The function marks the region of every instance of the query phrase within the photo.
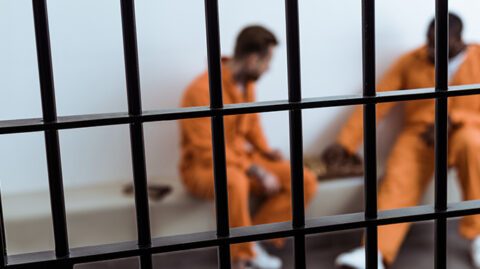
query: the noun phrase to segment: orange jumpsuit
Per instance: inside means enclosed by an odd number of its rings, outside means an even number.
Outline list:
[[[227,181],[230,227],[236,227],[286,221],[291,220],[291,201],[290,166],[287,160],[271,161],[263,155],[271,151],[262,130],[258,114],[243,114],[245,115],[224,116],[227,175]],[[182,156],[179,168],[182,180],[187,190],[195,196],[210,200],[214,198],[213,161],[211,141],[211,129],[210,118],[180,120]],[[249,210],[249,193],[262,194],[262,187],[256,180],[248,177],[245,172],[253,164],[258,165],[277,176],[282,189],[277,193],[267,197],[252,219]],[[254,83],[249,83],[243,93],[233,81],[232,72],[223,65],[222,69],[223,83],[223,104],[254,102]],[[182,97],[181,107],[204,106],[209,106],[209,89],[208,74],[204,73],[190,84]],[[252,243],[232,244],[231,251],[232,259],[252,259],[255,255]],[[316,179],[310,171],[305,168],[304,176],[305,203],[310,202],[316,191]],[[273,241],[281,246],[281,239]]]
[[[378,197],[378,209],[382,210],[406,207],[416,206],[419,202],[434,173],[434,148],[427,146],[420,136],[427,126],[434,122],[435,114],[435,100],[416,100],[405,102],[405,109],[404,126],[398,137],[389,157],[383,179],[380,185]],[[454,124],[460,125],[449,135],[448,156],[449,165],[456,167],[464,199],[469,200],[480,199],[480,97],[474,96],[449,98],[449,115]],[[380,81],[377,86],[378,91],[424,88],[435,87],[435,69],[433,64],[428,60],[425,46],[404,55],[399,59]],[[386,264],[391,264],[394,260],[409,227],[410,223],[402,223],[385,226],[380,226],[378,230],[378,246]],[[473,44],[467,47],[464,56],[464,60],[450,80],[450,85],[480,84],[480,46]],[[336,141],[354,153],[362,140],[363,132],[363,122],[362,107],[359,107],[353,114],[344,126]],[[463,217],[460,227],[460,232],[465,238],[472,239],[480,234],[480,215]],[[377,104],[377,122],[383,117],[395,103]]]

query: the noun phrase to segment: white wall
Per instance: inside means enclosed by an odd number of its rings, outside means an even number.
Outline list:
[[[125,84],[119,0],[94,1],[48,0],[51,39],[58,115],[69,115],[126,111],[127,107]],[[203,1],[176,1],[136,0],[140,68],[143,103],[144,110],[172,108],[177,107],[182,90],[192,79],[206,68],[205,26]],[[329,0],[322,1],[300,0],[303,97],[310,97],[359,93],[361,88],[361,54],[360,1],[348,0],[341,1]],[[32,14],[31,1],[1,0],[0,8],[0,120],[41,117],[41,111]],[[93,182],[130,179],[131,175],[128,129],[124,126],[60,131],[65,186],[81,185]],[[287,99],[284,5],[281,1],[266,0],[260,1],[250,0],[236,1],[220,0],[220,17],[222,49],[225,55],[231,53],[236,34],[245,25],[259,23],[273,30],[280,41],[270,72],[258,83],[258,100]],[[434,12],[434,1],[377,1],[377,71],[379,76],[402,53],[422,44],[426,26]],[[8,193],[29,191],[48,188],[42,133],[27,134],[0,136],[0,179],[3,191]],[[145,129],[148,172],[151,178],[169,178],[176,176],[176,164],[179,156],[177,126],[175,122],[147,123]],[[319,152],[333,139],[351,108],[331,108],[304,112],[304,143],[307,153]],[[288,113],[280,112],[261,115],[267,135],[273,145],[288,155]],[[451,7],[462,15],[466,23],[465,35],[468,41],[478,40],[480,19],[477,15],[480,3],[469,0],[451,1]],[[390,129],[381,126],[380,131]],[[388,139],[382,145],[390,143]]]

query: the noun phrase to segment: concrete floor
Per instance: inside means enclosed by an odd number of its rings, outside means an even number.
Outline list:
[[[306,241],[307,253],[307,268],[334,268],[334,261],[336,256],[357,246],[361,242],[362,230],[354,230],[354,231],[331,233],[312,236],[308,236]],[[413,225],[400,252],[397,261],[388,269],[425,268],[433,268],[434,239],[433,235],[434,231],[434,226],[433,222],[424,222]],[[187,269],[193,268],[198,269],[217,268],[217,257],[215,249],[205,249],[192,251],[157,255],[154,256],[154,268],[179,269]],[[458,232],[458,220],[450,220],[448,227],[448,261],[447,268],[456,269],[462,269],[473,268],[470,261],[469,252],[469,242],[459,237]],[[75,269],[132,269],[139,268],[137,259],[127,259],[89,264],[77,265]],[[284,248],[279,250],[274,249],[268,244],[263,244],[271,253],[282,257],[284,264],[284,268],[288,269],[293,268],[292,241],[288,240]]]

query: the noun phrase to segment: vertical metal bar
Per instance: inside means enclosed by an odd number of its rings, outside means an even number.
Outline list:
[[[377,178],[376,141],[376,109],[375,104],[364,104],[364,170],[365,214],[365,219],[375,219],[377,216]],[[374,0],[362,0],[362,27],[363,67],[363,96],[376,96],[375,73],[375,4]],[[366,228],[365,244],[366,250],[366,268],[370,269],[378,267],[378,259],[377,226],[369,224]]]
[[[0,268],[5,268],[7,261],[8,258],[7,253],[6,243],[5,230],[3,214],[3,210],[1,194],[0,195]]]
[[[133,166],[134,192],[136,208],[136,215],[138,239],[138,245],[141,247],[149,247],[151,244],[151,236],[149,212],[149,205],[147,191],[147,180],[145,158],[144,140],[143,127],[142,123],[130,123],[130,130],[131,150]],[[124,52],[128,103],[129,114],[134,116],[142,114],[139,74],[135,14],[134,0],[121,0],[122,27],[123,33]],[[151,255],[141,255],[140,260],[141,269],[152,268]]]
[[[222,237],[229,235],[229,220],[228,203],[227,182],[226,159],[225,150],[224,121],[223,116],[214,116],[211,118],[212,138],[214,179],[215,193],[216,225],[217,225],[217,236]],[[218,0],[205,0],[206,31],[207,39],[208,69],[210,97],[210,107],[214,109],[223,107],[222,83],[221,64],[221,53],[219,27]],[[230,246],[227,244],[220,244],[218,250],[219,268],[226,269],[231,267],[230,252]]]
[[[448,112],[447,103],[448,99],[445,97],[440,97],[436,99],[435,122],[435,209],[439,211],[443,211],[447,209],[447,145],[448,141],[447,132],[447,122]],[[448,0],[436,0],[435,31],[435,87],[436,91],[448,91],[448,29],[449,25],[448,16]],[[435,238],[435,269],[441,269],[446,268],[447,257],[446,244],[447,244],[446,231],[447,225],[445,217],[436,219]]]
[[[303,151],[302,116],[301,109],[291,109],[289,112],[289,122],[291,170],[292,212],[292,224],[293,228],[302,228],[305,224],[304,197]],[[289,103],[301,102],[300,38],[299,33],[299,19],[298,0],[286,0],[286,26],[287,48],[288,85]],[[295,268],[306,268],[305,238],[304,234],[294,235],[294,252]]]
[[[51,206],[54,232],[55,252],[57,257],[63,257],[68,256],[69,250],[67,228],[61,162],[60,151],[58,134],[58,130],[47,130],[45,133],[45,140],[48,170]],[[44,122],[53,122],[57,120],[54,87],[49,31],[46,0],[32,0],[34,18],[38,64],[40,86],[41,92],[43,118]]]

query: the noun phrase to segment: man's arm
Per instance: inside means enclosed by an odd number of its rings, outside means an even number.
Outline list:
[[[213,160],[211,127],[211,121],[210,117],[201,117],[203,118],[186,119],[180,120],[180,127],[182,135],[188,141],[190,146],[195,148],[194,149],[201,158],[206,160],[210,159]],[[182,107],[205,106],[209,105],[209,97],[207,92],[200,88],[191,91],[184,96],[182,104]],[[251,165],[250,161],[245,158],[240,157],[227,146],[225,148],[227,164],[235,165],[246,171]]]
[[[263,154],[269,154],[271,151],[263,130],[262,126],[261,126],[259,114],[251,114],[250,116],[249,114],[250,120],[250,126],[246,135],[246,139],[247,139],[249,143],[251,143],[254,148]]]
[[[465,125],[472,125],[480,127],[480,96],[476,95],[470,96],[465,96],[450,98],[449,101],[449,116],[451,120],[454,125],[459,127]]]
[[[450,98],[448,102],[448,106],[449,112],[447,120],[447,130],[448,134],[449,134],[456,129],[466,125],[473,126],[480,128],[480,97],[475,95],[476,96],[466,96]],[[424,132],[422,132],[421,137],[427,146],[434,146],[435,132],[434,123],[427,126]]]
[[[350,153],[353,154],[357,151],[358,146],[361,144],[363,136],[363,106],[358,106],[342,128],[340,133],[336,140],[337,143]],[[405,56],[401,58],[390,68],[377,85],[377,91],[391,91],[404,89],[404,74],[405,66],[408,65],[408,60]],[[376,119],[378,123],[393,107],[396,103],[381,103],[376,106]]]

